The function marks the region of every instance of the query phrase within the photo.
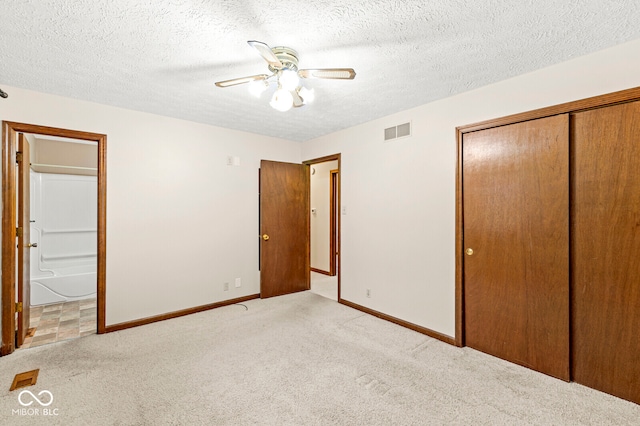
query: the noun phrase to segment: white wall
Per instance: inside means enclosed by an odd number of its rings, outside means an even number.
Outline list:
[[[347,214],[342,216],[341,277],[341,296],[347,300],[450,336],[455,335],[455,180],[456,150],[455,127],[467,124],[625,89],[640,86],[640,40],[627,43],[557,65],[389,116],[304,143],[302,153],[303,160],[341,152],[341,200]],[[384,143],[382,129],[410,121],[414,124],[412,137]],[[371,289],[371,298],[366,298],[366,289]]]
[[[330,271],[330,195],[331,176],[330,171],[338,169],[338,163],[336,160],[327,162],[315,164],[310,167],[316,171],[310,175],[311,224],[310,229],[311,234],[310,239],[311,257],[310,261],[311,267],[328,272]]]
[[[300,144],[294,142],[200,124],[4,86],[9,98],[0,100],[0,119],[107,134],[107,265],[106,324],[110,325],[229,299],[259,293],[257,201],[259,159],[300,162]],[[242,287],[223,291],[223,282],[232,282],[237,277],[242,278]],[[240,157],[240,166],[226,166],[229,155]]]
[[[347,214],[342,216],[341,279],[342,298],[448,335],[454,336],[454,272],[456,126],[634,87],[640,86],[640,39],[564,63],[340,131],[300,145],[293,142],[3,86],[10,96],[0,100],[0,119],[107,134],[107,325],[127,321],[260,292],[257,265],[257,170],[260,158],[296,162],[342,152],[341,175],[342,202]],[[413,137],[383,143],[383,129],[412,120]],[[223,292],[221,283],[242,277],[242,287]],[[228,154],[241,157],[241,166],[225,166]],[[371,299],[364,296],[367,288],[371,289]]]

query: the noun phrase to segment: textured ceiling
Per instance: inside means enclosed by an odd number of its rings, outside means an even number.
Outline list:
[[[640,37],[640,2],[636,0],[516,0],[360,1],[328,0],[303,1],[239,0],[2,0],[0,18],[0,83],[18,87],[298,141],[307,140],[348,127]],[[284,45],[298,50],[301,68],[352,67],[358,72],[354,81],[305,80],[306,86],[316,88],[315,103],[283,113],[269,107],[269,92],[257,100],[248,93],[246,85],[221,89],[214,86],[215,81],[268,72],[266,64],[245,41],[255,39],[273,46]]]

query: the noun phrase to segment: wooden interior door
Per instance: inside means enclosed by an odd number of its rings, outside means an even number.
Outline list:
[[[640,363],[639,359],[640,301],[640,102],[629,103],[577,113],[572,116],[572,261],[571,265],[572,283],[572,377],[576,382],[640,404]]]
[[[260,263],[261,297],[266,298],[310,289],[310,252],[309,235],[310,231],[309,190],[309,167],[305,165],[262,160],[260,171],[260,216],[261,250]]]
[[[22,346],[28,330],[30,321],[30,209],[30,154],[29,143],[21,132],[18,136],[17,163],[17,189],[18,193],[17,208],[17,225],[18,229],[17,236],[17,298],[18,306],[23,308],[17,310],[16,348]]]
[[[568,115],[565,114],[464,134],[462,146],[463,169],[464,271],[464,323],[466,344],[473,348],[564,380],[569,380],[569,173],[568,142],[569,132]]]

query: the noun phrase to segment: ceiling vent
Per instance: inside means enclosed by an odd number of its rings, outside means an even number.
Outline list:
[[[411,136],[411,121],[403,124],[384,129],[384,140],[387,141],[395,139],[400,138]]]

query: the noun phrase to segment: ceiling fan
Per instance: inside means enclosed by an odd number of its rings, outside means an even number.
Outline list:
[[[249,91],[258,97],[268,88],[271,82],[276,82],[278,87],[272,97],[270,104],[274,109],[285,112],[292,107],[300,107],[313,101],[314,95],[314,90],[305,88],[300,84],[300,79],[311,79],[309,78],[351,80],[355,78],[356,72],[351,68],[302,69],[298,69],[298,53],[293,49],[281,46],[272,48],[260,41],[248,41],[249,45],[255,49],[266,61],[271,74],[261,74],[216,82],[215,85],[222,88],[249,83]]]

